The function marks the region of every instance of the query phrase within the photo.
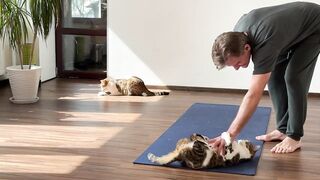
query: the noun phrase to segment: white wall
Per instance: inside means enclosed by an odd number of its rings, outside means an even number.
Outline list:
[[[252,71],[252,63],[247,69],[236,71],[230,68],[217,71],[214,66],[211,59],[211,49],[213,41],[217,36],[223,32],[232,30],[234,25],[241,16],[253,9],[266,6],[279,4],[292,1],[286,0],[243,0],[239,1],[229,0],[108,0],[108,75],[117,78],[126,78],[133,75],[141,77],[149,85],[169,85],[203,87],[247,89]],[[320,61],[318,61],[311,87],[311,92],[320,92]],[[313,0],[313,2],[320,3],[320,0]]]
[[[55,29],[53,24],[50,31],[50,32],[46,40],[46,42],[43,38],[39,38],[39,63],[42,69],[41,70],[41,81],[45,81],[56,77],[56,57],[55,38]]]
[[[0,76],[4,75],[5,73],[5,64],[4,66],[5,61],[4,63],[4,57],[5,59],[3,48],[4,50],[3,45],[3,44],[1,41],[0,46]]]
[[[3,41],[1,38],[0,41],[0,80],[7,78],[5,76],[5,67],[10,66],[12,61],[11,60],[11,49],[8,47],[9,45],[8,41]]]

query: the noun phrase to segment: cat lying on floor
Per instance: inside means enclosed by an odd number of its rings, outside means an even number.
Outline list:
[[[166,91],[160,92],[152,92],[148,90],[144,83],[140,78],[134,76],[128,79],[114,79],[109,77],[100,81],[101,93],[100,91],[98,95],[102,96],[106,95],[117,96],[121,95],[126,96],[152,96],[169,95],[169,92],[164,92]]]
[[[238,164],[241,161],[248,160],[252,159],[259,148],[259,146],[256,146],[247,140],[240,140],[231,142],[231,139],[228,133],[223,133],[221,137],[226,141],[225,151],[225,155],[222,156],[218,154],[216,150],[209,146],[208,141],[208,137],[201,135],[197,134],[193,134],[188,138],[184,138],[179,140],[174,151],[160,157],[158,157],[151,153],[148,154],[148,159],[152,162],[162,165],[168,164],[175,161],[180,161],[184,165],[188,167],[193,169],[210,168],[222,166],[230,166]]]

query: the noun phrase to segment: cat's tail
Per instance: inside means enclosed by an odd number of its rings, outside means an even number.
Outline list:
[[[143,96],[158,96],[169,95],[169,92],[163,91],[156,92],[152,92],[148,90],[147,89],[146,93],[143,94]]]
[[[169,92],[163,91],[159,92],[154,92],[155,96],[169,95]]]

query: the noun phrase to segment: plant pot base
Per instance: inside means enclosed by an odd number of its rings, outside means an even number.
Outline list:
[[[26,100],[16,100],[12,97],[9,98],[9,99],[12,103],[19,104],[29,104],[37,102],[39,99],[39,97],[34,98],[36,99]]]

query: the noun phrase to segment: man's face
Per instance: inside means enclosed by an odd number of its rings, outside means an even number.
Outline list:
[[[226,66],[230,66],[234,67],[235,70],[237,70],[241,67],[242,68],[247,68],[249,64],[250,60],[251,52],[250,53],[251,48],[249,44],[246,44],[244,48],[244,53],[239,56],[231,56],[227,57],[226,62],[225,61]]]

